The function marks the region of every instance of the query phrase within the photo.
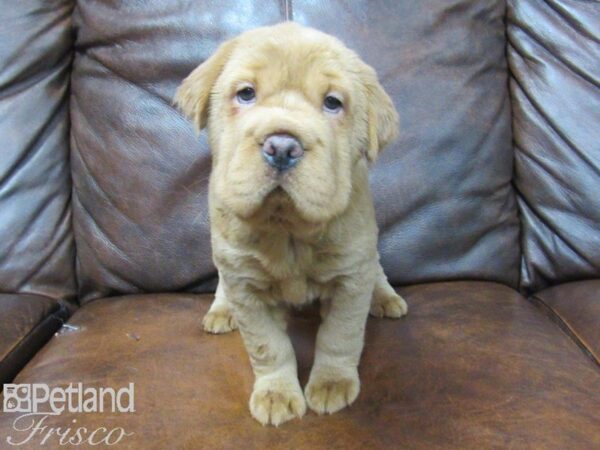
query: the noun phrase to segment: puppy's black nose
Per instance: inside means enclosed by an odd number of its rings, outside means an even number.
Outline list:
[[[280,171],[286,170],[294,166],[301,158],[304,153],[302,146],[296,138],[288,134],[282,133],[271,135],[265,140],[262,149],[262,153],[268,164]]]

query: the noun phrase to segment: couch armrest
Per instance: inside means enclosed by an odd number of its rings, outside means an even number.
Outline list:
[[[0,294],[0,383],[10,382],[16,375],[61,326],[69,315],[69,309],[58,301],[42,296],[26,294]]]

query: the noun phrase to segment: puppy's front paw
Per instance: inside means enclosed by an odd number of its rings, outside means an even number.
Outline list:
[[[300,418],[306,413],[306,403],[304,396],[297,380],[288,380],[284,378],[277,378],[268,380],[258,380],[252,393],[249,405],[252,416],[263,425],[272,425],[276,426],[295,418]]]
[[[405,300],[400,296],[394,292],[392,293],[384,293],[378,294],[373,297],[370,310],[370,314],[375,317],[399,318],[407,314],[408,306]]]
[[[202,325],[204,330],[209,333],[216,334],[222,334],[237,329],[237,324],[229,308],[219,308],[214,310],[209,310],[202,320]]]
[[[313,369],[309,382],[305,389],[305,395],[308,405],[311,409],[319,414],[334,413],[353,403],[359,394],[360,388],[360,383],[358,374],[356,369],[348,371],[326,370]]]

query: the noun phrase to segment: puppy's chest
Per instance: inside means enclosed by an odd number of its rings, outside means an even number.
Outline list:
[[[283,301],[294,304],[300,304],[312,301],[318,298],[326,298],[330,296],[332,274],[335,264],[323,246],[321,242],[308,242],[288,237],[284,240],[272,240],[263,248],[259,249],[260,255],[258,259],[266,279],[271,298],[275,301]]]

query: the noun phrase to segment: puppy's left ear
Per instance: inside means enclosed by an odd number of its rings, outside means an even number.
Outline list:
[[[366,89],[367,105],[368,135],[368,147],[366,151],[367,158],[371,163],[375,160],[383,148],[397,138],[399,130],[399,116],[391,99],[381,85],[373,68],[365,64],[363,71],[363,83]]]
[[[234,39],[222,44],[213,55],[206,60],[186,77],[177,90],[174,98],[174,102],[184,114],[185,116],[193,121],[198,131],[206,127],[209,111],[209,105],[211,93],[214,85],[228,60],[236,45],[236,40]]]

